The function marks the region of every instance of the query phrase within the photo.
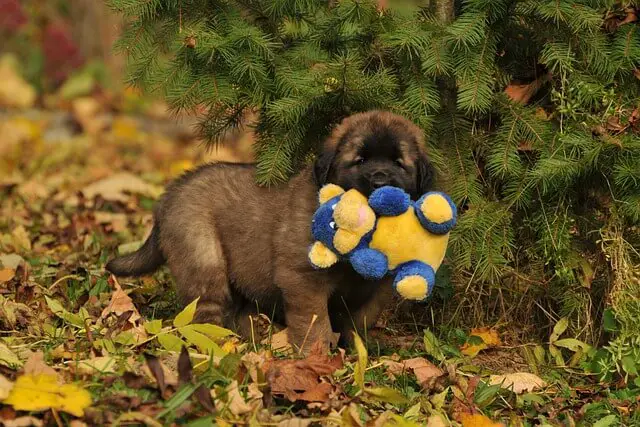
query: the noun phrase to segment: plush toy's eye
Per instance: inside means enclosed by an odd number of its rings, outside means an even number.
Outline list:
[[[333,221],[329,223],[329,226],[333,229],[335,229],[335,221],[334,223]]]
[[[336,204],[333,204],[331,207],[332,210],[335,210],[336,208]]]

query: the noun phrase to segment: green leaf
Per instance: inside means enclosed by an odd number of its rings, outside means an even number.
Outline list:
[[[580,349],[587,350],[590,346],[582,341],[572,338],[567,338],[565,339],[561,339],[554,342],[554,346],[565,348],[575,352]]]
[[[609,415],[602,418],[593,424],[593,427],[607,427],[613,425],[617,422],[618,419],[616,415]]]
[[[144,327],[147,333],[152,334],[157,334],[161,331],[162,327],[162,320],[160,319],[155,319],[157,320],[149,321],[144,323]]]
[[[364,390],[364,377],[367,364],[368,354],[367,350],[363,342],[357,333],[353,331],[354,337],[354,342],[358,357],[357,363],[354,368],[354,377],[356,385],[362,390]]]
[[[161,334],[157,336],[159,342],[166,350],[170,351],[174,351],[178,352],[185,344],[181,339],[176,336],[172,334],[167,333],[165,334]]]
[[[199,297],[192,302],[183,309],[174,319],[173,324],[176,328],[179,328],[187,325],[193,320],[195,313]]]
[[[161,418],[170,413],[174,411],[179,407],[193,394],[200,384],[185,383],[165,404],[165,409],[157,415],[157,418]]]
[[[437,360],[442,361],[445,359],[445,355],[441,349],[441,345],[437,337],[428,329],[424,329],[424,344],[426,352]]]
[[[638,372],[636,362],[632,356],[626,356],[622,358],[622,366],[626,373],[632,376],[634,376],[638,375]]]
[[[194,330],[193,325],[189,325],[178,328],[178,330],[185,340],[189,343],[198,347],[203,353],[207,354],[211,354],[222,357],[226,354],[215,342],[205,335],[201,333]]]
[[[213,324],[194,324],[190,326],[192,326],[194,330],[201,333],[206,335],[210,338],[216,340],[214,339],[224,338],[229,336],[236,335],[233,331]]]
[[[66,310],[62,306],[58,301],[45,296],[46,303],[55,315],[61,318],[72,325],[80,328],[84,328],[84,321],[79,315],[71,313]]]
[[[408,402],[407,398],[397,390],[387,387],[376,387],[372,388],[366,388],[365,391],[367,395],[375,397],[378,400],[393,404],[403,404]]]
[[[544,348],[540,345],[536,345],[534,348],[534,355],[538,364],[540,365],[544,365],[546,358],[546,352]]]
[[[604,310],[603,317],[603,322],[604,330],[608,332],[615,332],[618,330],[617,323],[615,316],[612,309],[608,308]]]
[[[554,357],[557,366],[565,366],[565,362],[560,351],[557,347],[552,344],[549,347],[549,351],[552,357]]]
[[[569,322],[568,318],[566,317],[562,317],[556,324],[553,329],[553,331],[550,337],[550,343],[554,343],[559,337],[562,333],[564,333],[568,326]]]

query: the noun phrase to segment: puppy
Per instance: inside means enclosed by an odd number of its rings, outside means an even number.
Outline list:
[[[349,344],[353,328],[371,327],[392,296],[391,280],[386,279],[376,282],[364,280],[346,265],[339,264],[327,270],[314,270],[308,261],[307,251],[312,242],[311,219],[318,205],[318,190],[323,184],[334,183],[346,189],[355,188],[366,195],[385,184],[404,188],[415,199],[432,187],[433,170],[424,151],[423,131],[403,117],[384,111],[370,111],[352,115],[343,120],[325,141],[323,150],[313,165],[308,165],[287,183],[276,187],[266,188],[255,185],[255,165],[218,163],[205,165],[187,173],[170,184],[154,209],[154,225],[150,235],[139,251],[111,260],[105,269],[118,276],[138,276],[151,273],[166,262],[176,281],[177,293],[182,304],[187,304],[200,296],[195,321],[213,323],[232,328],[246,337],[250,332],[249,315],[259,310],[288,327],[289,341],[296,346],[308,348],[318,340],[325,346],[335,344],[333,331],[340,333],[343,345]]]

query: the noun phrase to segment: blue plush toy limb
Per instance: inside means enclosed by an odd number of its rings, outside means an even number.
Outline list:
[[[427,292],[425,296],[425,300],[429,296],[432,291],[435,284],[435,272],[431,266],[423,262],[414,260],[400,265],[396,268],[395,272],[396,274],[393,285],[396,290],[399,282],[413,276],[423,278],[427,285]]]
[[[388,272],[388,261],[386,256],[382,252],[369,248],[355,249],[350,255],[349,260],[356,272],[368,280],[378,280],[384,277]]]
[[[370,206],[377,215],[390,216],[397,216],[407,211],[411,203],[410,196],[400,188],[389,186],[384,186],[373,191],[368,200]]]
[[[440,235],[448,233],[455,225],[457,220],[457,208],[449,196],[445,193],[432,191],[425,194],[415,203],[415,211],[422,226],[431,233]],[[434,222],[427,219],[422,212],[421,207],[427,197],[434,194],[437,194],[443,197],[447,202],[451,208],[452,216],[448,221],[441,223]]]

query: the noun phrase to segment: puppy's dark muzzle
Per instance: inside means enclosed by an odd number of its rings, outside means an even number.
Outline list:
[[[377,171],[369,177],[370,186],[371,184],[372,189],[376,189],[390,184],[391,180],[389,176],[386,172],[382,171]]]

